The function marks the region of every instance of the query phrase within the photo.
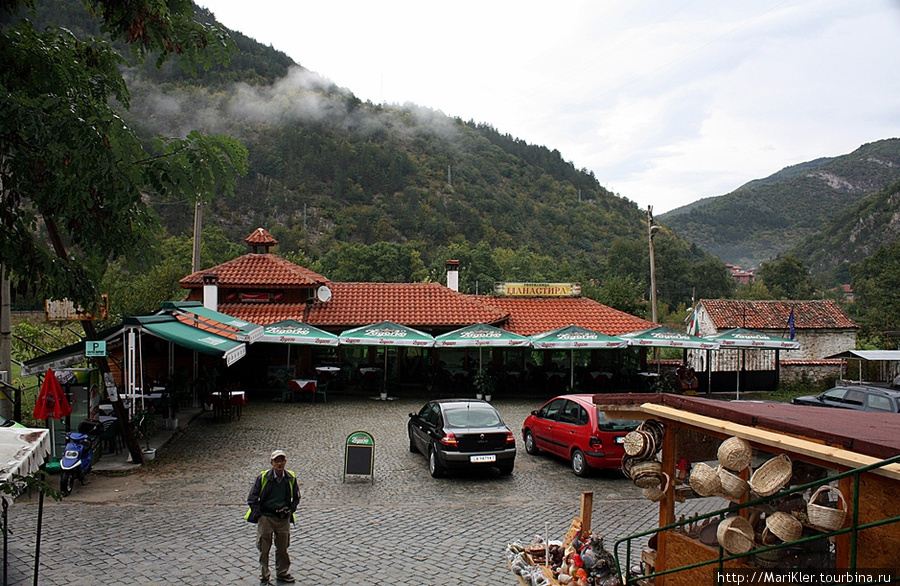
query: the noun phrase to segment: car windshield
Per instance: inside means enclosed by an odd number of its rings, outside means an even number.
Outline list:
[[[468,406],[468,407],[444,409],[446,427],[460,428],[494,427],[502,425],[502,421],[499,415],[493,408],[480,406]]]
[[[604,413],[598,410],[597,415],[598,427],[601,431],[632,431],[636,429],[640,423],[639,421],[610,419],[606,418]]]

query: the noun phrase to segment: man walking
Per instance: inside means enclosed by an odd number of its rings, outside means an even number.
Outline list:
[[[247,499],[249,507],[245,517],[250,523],[257,523],[257,544],[261,574],[260,586],[270,586],[269,554],[274,537],[276,551],[275,558],[276,579],[280,582],[292,583],[296,580],[290,573],[290,559],[288,553],[290,538],[290,525],[294,520],[294,513],[299,503],[300,495],[295,473],[285,469],[287,457],[284,451],[277,449],[270,454],[271,469],[262,471],[256,478]]]

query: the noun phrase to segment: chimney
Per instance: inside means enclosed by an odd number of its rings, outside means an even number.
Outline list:
[[[216,311],[218,310],[218,290],[217,285],[218,277],[214,274],[206,274],[202,276],[203,286],[203,304],[204,308]]]
[[[447,283],[447,287],[454,291],[459,291],[459,260],[446,260]]]

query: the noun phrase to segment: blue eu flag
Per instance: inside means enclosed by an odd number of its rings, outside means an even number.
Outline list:
[[[792,308],[788,319],[789,333],[789,339],[794,341],[795,333],[795,326],[794,309]]]

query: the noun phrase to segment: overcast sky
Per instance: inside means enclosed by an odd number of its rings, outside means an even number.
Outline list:
[[[489,124],[501,132],[559,151],[564,159],[593,172],[604,187],[659,214],[703,197],[725,194],[748,181],[770,175],[788,165],[851,152],[863,143],[900,136],[900,0],[598,0],[568,1],[496,0],[414,1],[200,0],[224,25],[288,54],[294,61],[373,103],[402,104],[409,102],[452,116]]]

